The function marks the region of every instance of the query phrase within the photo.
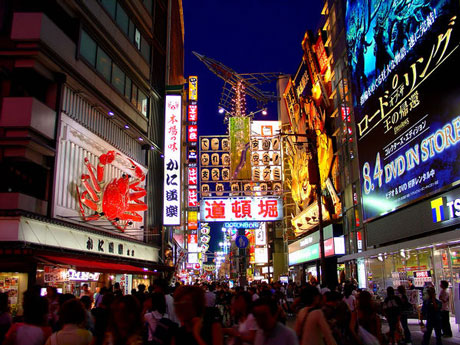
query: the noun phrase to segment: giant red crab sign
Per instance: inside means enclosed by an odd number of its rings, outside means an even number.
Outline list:
[[[109,221],[118,229],[123,232],[126,228],[134,222],[142,222],[142,216],[136,213],[147,210],[147,205],[139,199],[146,195],[146,190],[138,185],[145,180],[145,175],[140,167],[135,164],[131,159],[127,159],[131,164],[131,169],[134,176],[124,174],[119,178],[114,178],[109,181],[104,181],[104,173],[106,165],[112,163],[119,154],[114,151],[110,151],[100,156],[98,165],[96,170],[86,157],[85,164],[88,172],[81,175],[81,182],[86,190],[81,193],[77,185],[77,196],[79,201],[80,213],[85,221],[97,220],[103,217]],[[91,215],[86,215],[85,208],[88,208],[95,213]]]

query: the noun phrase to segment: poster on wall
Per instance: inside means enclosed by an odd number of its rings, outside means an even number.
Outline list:
[[[401,2],[395,5],[391,0],[379,1],[349,0],[347,4],[346,16],[347,38],[352,76],[355,114],[362,188],[364,221],[369,221],[457,183],[460,175],[460,130],[460,85],[454,76],[460,75],[459,53],[460,27],[454,17],[459,15],[459,1],[442,0]]]

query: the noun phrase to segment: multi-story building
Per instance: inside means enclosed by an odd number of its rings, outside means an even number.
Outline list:
[[[183,84],[183,15],[181,0],[84,0],[1,1],[0,44],[1,85],[0,142],[1,181],[0,186],[0,281],[4,282],[0,289],[8,291],[13,305],[19,308],[23,291],[35,284],[56,286],[66,292],[78,293],[81,282],[90,282],[92,287],[117,281],[122,283],[127,291],[141,282],[148,283],[151,276],[165,270],[159,255],[162,220],[162,161],[164,97],[166,85]]]

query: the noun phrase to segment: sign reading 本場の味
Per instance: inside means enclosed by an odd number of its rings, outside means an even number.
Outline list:
[[[389,0],[380,1],[377,8],[373,2],[361,0],[349,0],[347,4],[346,20],[347,41],[352,77],[356,126],[362,190],[364,220],[369,221],[457,183],[460,178],[460,127],[460,84],[456,76],[460,75],[460,52],[459,2],[452,0],[416,1],[395,3]]]
[[[166,95],[165,110],[165,134],[164,157],[164,198],[163,225],[180,225],[181,186],[181,179],[180,175],[181,163],[181,118],[182,100],[180,95]]]

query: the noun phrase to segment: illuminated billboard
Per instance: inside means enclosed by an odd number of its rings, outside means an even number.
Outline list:
[[[248,221],[270,221],[281,220],[283,217],[283,203],[280,198],[258,197],[242,197],[238,198],[205,198],[201,200],[200,209],[201,221],[210,222],[214,221],[219,222]]]
[[[181,116],[182,100],[180,95],[166,95],[165,110],[165,134],[164,157],[164,198],[163,221],[163,225],[180,225],[181,189],[180,183],[181,179],[180,175],[181,165]]]
[[[350,0],[347,4],[346,21],[354,100],[354,105],[361,177],[364,219],[368,221],[386,214],[423,197],[459,182],[460,136],[460,85],[456,76],[460,75],[459,28],[454,18],[459,15],[458,1],[443,0],[407,2]]]
[[[198,81],[198,77],[196,76],[190,76],[189,79],[189,101],[197,101],[198,99],[197,95]]]

